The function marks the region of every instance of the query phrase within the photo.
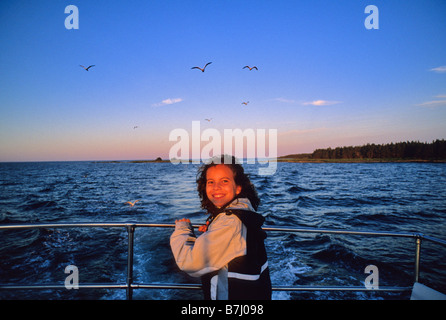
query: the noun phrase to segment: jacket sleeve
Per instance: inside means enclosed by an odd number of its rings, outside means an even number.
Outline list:
[[[246,230],[239,219],[234,215],[227,215],[223,213],[216,218],[210,225],[207,231],[198,237],[193,233],[193,229],[190,223],[182,221],[176,223],[175,230],[170,238],[170,244],[174,257],[179,268],[194,277],[199,277],[207,273],[218,270],[225,266],[228,262],[237,257],[246,254]]]

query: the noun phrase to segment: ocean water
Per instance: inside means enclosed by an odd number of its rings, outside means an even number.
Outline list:
[[[428,163],[279,163],[276,175],[259,177],[257,165],[244,165],[258,191],[261,201],[258,212],[266,217],[265,226],[327,228],[400,232],[419,232],[446,240],[446,164]],[[175,219],[187,217],[195,224],[202,224],[207,216],[200,210],[195,181],[198,165],[159,163],[48,162],[44,163],[0,163],[0,224],[51,222],[121,222],[174,223]],[[415,243],[413,239],[363,236],[268,232],[266,243],[273,286],[291,285],[364,286],[366,265],[374,265],[379,269],[379,286],[411,286],[414,274]],[[127,233],[124,228],[62,228],[53,229],[0,230],[0,284],[63,284],[67,276],[64,272],[66,266],[74,265],[78,267],[80,283],[126,283]],[[134,257],[134,283],[199,283],[198,279],[192,278],[178,270],[172,256],[169,244],[170,228],[137,228],[135,234]],[[88,289],[62,290],[0,290],[0,299],[125,299],[125,290]],[[446,247],[422,241],[420,282],[446,293]],[[273,299],[408,299],[408,293],[382,293],[368,292],[273,292]],[[201,291],[143,289],[135,289],[133,299],[202,299]],[[125,201],[140,199],[134,207],[127,206]]]

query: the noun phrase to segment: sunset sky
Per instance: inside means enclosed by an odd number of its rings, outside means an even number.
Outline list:
[[[310,152],[319,148],[417,140],[423,142],[446,138],[446,1],[430,0],[386,1],[334,0],[251,0],[140,0],[118,1],[51,0],[25,1],[5,0],[0,3],[0,161],[120,160],[166,158],[175,142],[169,141],[169,133],[178,127],[191,132],[192,121],[200,121],[201,129],[278,129],[278,155]],[[65,7],[75,5],[79,11],[79,29],[67,29]],[[370,14],[364,11],[369,4],[378,7],[379,29],[366,29],[364,22]],[[212,62],[204,73],[191,67],[203,67],[207,62]],[[243,69],[244,65],[257,66],[258,70]],[[79,66],[96,65],[86,71]]]

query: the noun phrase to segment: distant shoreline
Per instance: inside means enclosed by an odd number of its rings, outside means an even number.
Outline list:
[[[321,149],[317,149],[311,153],[291,154],[279,157],[278,161],[285,162],[323,163],[398,163],[403,162],[430,163],[435,162],[442,163],[446,162],[446,141],[438,139],[430,143],[423,143],[418,141],[402,142],[386,144],[369,144],[361,146],[351,146]]]
[[[169,160],[161,160],[157,159],[155,160],[109,160],[93,161],[91,162],[98,163],[166,163],[171,161]]]
[[[421,159],[400,159],[396,158],[384,159],[320,159],[300,158],[296,158],[278,157],[277,162],[301,163],[446,163],[445,159],[436,160],[436,159],[431,160]]]
[[[269,161],[283,162],[292,163],[446,163],[446,159],[435,159],[431,160],[421,159],[400,159],[396,158],[382,159],[322,159],[300,158],[294,158],[283,156],[276,159],[269,159]],[[95,163],[160,163],[168,163],[172,161],[168,160],[111,160],[109,161],[105,160],[103,161],[92,161]],[[192,163],[191,158],[188,163]]]

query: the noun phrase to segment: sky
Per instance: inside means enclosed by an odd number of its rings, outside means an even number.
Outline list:
[[[409,141],[431,142],[446,137],[446,0],[326,0],[236,0],[141,0],[117,1],[51,0],[25,1],[5,0],[0,2],[0,162],[29,161],[131,160],[167,158],[175,142],[168,139],[174,129],[183,129],[191,133],[193,121],[200,121],[200,129],[212,128],[222,133],[226,129],[277,130],[277,155],[307,153],[322,148]],[[72,10],[64,11],[69,4],[77,7],[77,20]],[[191,67],[202,66],[211,61],[204,72]],[[376,28],[368,29],[366,21],[373,14],[376,19],[367,21]],[[365,11],[368,5],[374,5],[378,11]],[[257,66],[258,70],[243,69],[245,65]],[[80,66],[95,65],[87,71]],[[79,28],[69,28],[76,20]]]

